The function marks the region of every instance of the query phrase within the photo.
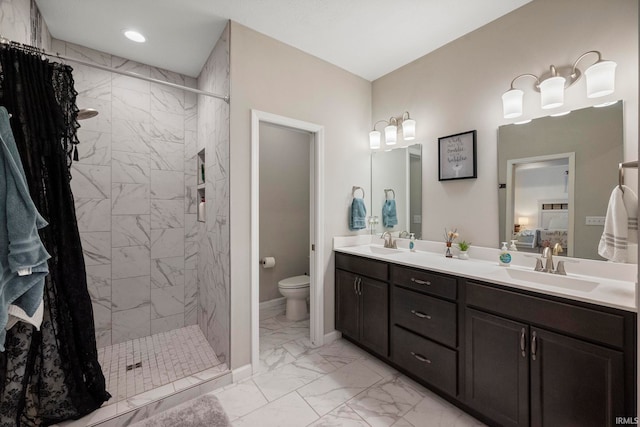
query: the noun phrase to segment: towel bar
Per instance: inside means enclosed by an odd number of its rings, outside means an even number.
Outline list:
[[[365,192],[363,188],[359,186],[353,186],[352,189],[352,196],[355,197],[355,193],[357,190],[361,190],[362,192],[362,197],[364,200],[365,196]]]

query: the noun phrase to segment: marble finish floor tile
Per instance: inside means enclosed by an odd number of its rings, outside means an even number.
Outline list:
[[[293,392],[285,396],[264,406],[249,414],[232,422],[234,427],[254,427],[258,426],[263,427],[296,427],[305,426],[313,422],[319,418],[312,408],[301,398],[299,394]]]
[[[234,427],[242,426],[325,427],[372,427],[383,426],[406,427],[477,427],[483,424],[425,388],[346,340],[341,339],[315,349],[311,344],[308,335],[308,323],[287,322],[285,317],[273,317],[259,321],[263,337],[274,335],[279,342],[286,338],[295,338],[270,348],[260,348],[261,367],[252,377],[213,391],[225,409]],[[172,384],[176,390],[189,386],[196,376],[192,376]],[[206,376],[221,368],[215,367],[198,374]],[[305,331],[307,335],[299,336],[300,331]]]

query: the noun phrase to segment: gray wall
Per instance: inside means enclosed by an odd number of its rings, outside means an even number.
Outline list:
[[[462,238],[480,246],[496,247],[498,240],[497,127],[517,120],[503,120],[501,97],[514,77],[523,73],[541,74],[547,71],[550,64],[571,65],[584,51],[600,50],[604,57],[617,62],[615,93],[605,99],[624,99],[624,160],[637,160],[638,154],[638,2],[634,0],[535,0],[518,9],[373,82],[373,121],[408,110],[417,122],[416,142],[424,142],[423,181],[423,216],[428,219],[423,222],[424,239],[441,240],[443,226],[456,226]],[[444,136],[477,128],[478,178],[453,182],[438,182],[437,139]],[[604,98],[590,99],[586,98],[585,80],[581,79],[565,92],[565,108],[574,110],[602,102]],[[524,90],[526,118],[546,116],[551,112],[540,109],[539,94],[533,90],[531,80],[521,79],[515,85]],[[629,170],[628,182],[637,184],[637,171]],[[584,71],[594,60],[589,57],[579,64]]]
[[[328,63],[236,23],[232,21],[231,26],[231,186],[231,275],[233,286],[233,298],[231,302],[231,318],[234,330],[231,338],[232,368],[237,368],[250,363],[250,288],[250,241],[251,108],[322,125],[325,129],[325,209],[324,236],[316,237],[324,243],[324,264],[315,267],[324,273],[324,328],[326,332],[334,331],[334,283],[332,247],[332,236],[348,234],[347,212],[351,199],[351,186],[360,185],[369,194],[370,173],[368,139],[371,123],[371,86],[369,82]]]
[[[278,281],[288,277],[310,273],[309,267],[310,205],[310,148],[311,134],[264,123],[260,127],[260,198],[259,202],[260,220],[260,258],[271,256],[276,258],[275,268],[260,269],[260,302],[268,301],[282,296],[278,290]]]

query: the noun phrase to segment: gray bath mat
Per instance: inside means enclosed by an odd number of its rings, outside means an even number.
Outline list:
[[[225,412],[217,398],[213,395],[207,394],[190,401],[184,403],[153,416],[147,419],[134,424],[130,427],[230,427],[231,424]]]

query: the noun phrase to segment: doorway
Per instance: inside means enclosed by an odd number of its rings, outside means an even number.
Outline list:
[[[260,177],[261,149],[269,147],[261,147],[261,130],[267,127],[307,134],[309,159],[308,168],[308,189],[309,211],[307,251],[303,256],[308,256],[309,292],[309,338],[313,346],[322,345],[324,340],[324,325],[323,291],[324,275],[322,266],[324,265],[323,256],[323,191],[322,187],[324,170],[324,130],[322,126],[252,109],[251,189],[251,356],[252,369],[255,374],[260,367],[260,283],[261,269],[261,257],[271,256],[261,252],[261,237],[260,202],[261,198]],[[280,153],[283,158],[287,157],[286,153]],[[282,263],[288,262],[283,259]]]

